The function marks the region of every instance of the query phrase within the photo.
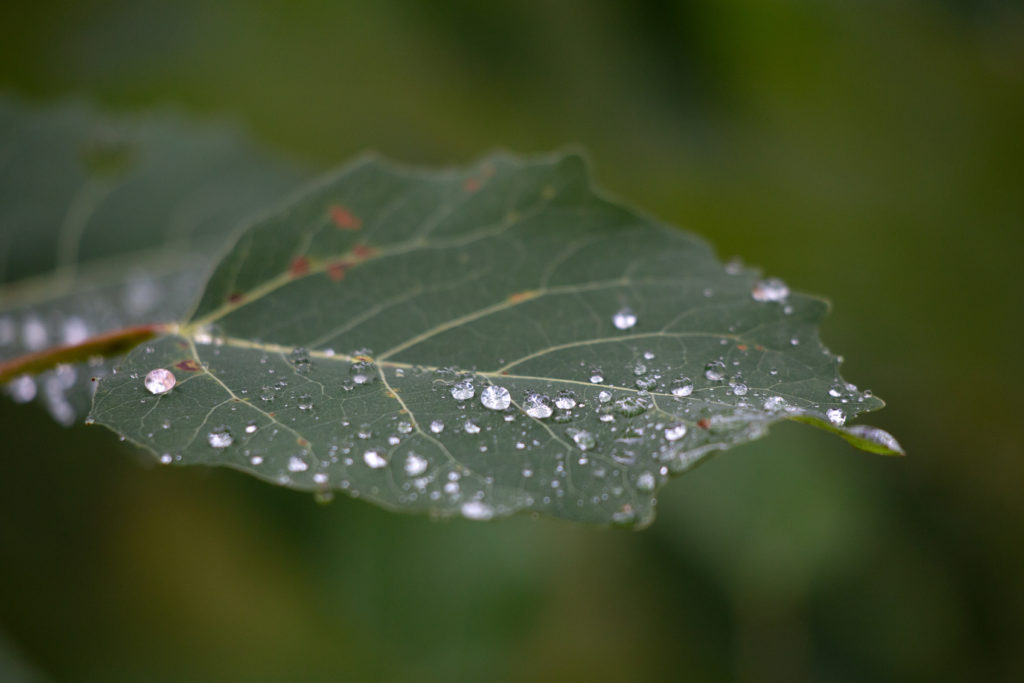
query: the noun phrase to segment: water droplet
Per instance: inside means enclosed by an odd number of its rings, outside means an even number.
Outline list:
[[[654,489],[656,484],[655,476],[650,472],[644,472],[637,476],[636,487],[641,490],[650,491]]]
[[[645,412],[647,408],[647,404],[645,400],[638,396],[628,396],[618,399],[615,403],[615,411],[625,417],[635,417]]]
[[[653,352],[649,351],[645,351],[643,355],[643,357],[647,360],[651,360],[655,359],[655,355]]]
[[[471,380],[469,379],[465,379],[458,382],[451,387],[450,393],[453,398],[460,401],[470,399],[475,395],[475,389]]]
[[[38,317],[33,315],[25,319],[22,329],[22,341],[25,347],[30,351],[37,351],[42,349],[48,345],[48,333],[43,321]]]
[[[468,519],[479,521],[483,521],[491,519],[494,515],[494,511],[491,507],[480,501],[468,501],[461,506],[461,514]]]
[[[288,461],[287,468],[290,472],[305,472],[308,468],[308,464],[302,459],[293,455]]]
[[[326,484],[328,480],[328,475],[323,472],[317,472],[312,477],[314,482],[318,484]]]
[[[837,408],[831,408],[826,411],[826,416],[831,424],[838,426],[844,425],[846,417],[843,411]]]
[[[258,428],[257,424],[253,423],[249,423],[245,428],[245,432],[248,434],[252,434],[256,432]]]
[[[670,442],[678,440],[685,436],[688,430],[686,425],[682,423],[677,423],[664,429],[664,436]]]
[[[8,385],[8,389],[13,399],[19,403],[26,403],[34,399],[37,393],[37,386],[34,379],[27,375],[22,375],[11,381]]]
[[[409,452],[404,463],[404,471],[409,476],[418,476],[427,470],[428,466],[428,461],[423,457],[413,452]]]
[[[481,430],[480,426],[471,420],[467,420],[464,424],[463,427],[466,433],[473,434],[479,433]]]
[[[763,302],[777,302],[785,300],[788,296],[790,292],[788,287],[785,282],[777,278],[768,278],[768,279],[757,281],[754,285],[752,291],[752,296],[756,301]]]
[[[311,365],[310,357],[306,349],[298,347],[293,350],[289,356],[289,361],[293,366],[296,372],[300,374],[307,374]]]
[[[631,309],[626,306],[615,313],[612,318],[613,325],[620,330],[626,330],[635,326],[637,322],[637,317]]]
[[[865,425],[854,425],[848,428],[848,431],[853,434],[897,453],[904,453],[903,449],[896,439],[890,434],[882,429]]]
[[[590,372],[589,382],[597,384],[604,382],[603,371],[599,368],[593,368]]]
[[[413,425],[408,421],[400,421],[396,427],[398,432],[402,434],[409,434],[413,429]]]
[[[692,394],[694,387],[692,380],[688,377],[683,376],[674,381],[672,385],[671,392],[675,397],[685,397]]]
[[[430,423],[430,431],[436,434],[440,433],[444,430],[445,426],[442,420],[438,419],[434,420]]]
[[[298,408],[301,410],[309,410],[313,408],[312,397],[307,394],[302,394],[298,399]]]
[[[363,459],[366,465],[374,469],[379,469],[384,467],[387,465],[387,461],[383,454],[377,450],[373,449],[367,449],[363,455]]]
[[[542,419],[549,417],[553,414],[553,409],[549,403],[547,397],[536,393],[531,393],[526,398],[523,405],[525,413],[533,418]]]
[[[145,387],[153,394],[163,394],[168,392],[175,386],[176,380],[173,373],[163,368],[157,368],[148,372],[145,378]]]
[[[784,398],[780,396],[772,396],[765,400],[763,407],[765,411],[772,412],[776,412],[782,409],[785,404]]]
[[[69,345],[76,345],[86,340],[89,335],[89,330],[87,324],[82,318],[75,316],[71,316],[63,323],[63,330],[64,344]]]
[[[747,384],[739,383],[735,383],[732,388],[734,395],[739,396],[743,396],[747,394],[748,390]]]
[[[833,385],[828,391],[829,396],[836,398],[840,397],[842,394],[842,392],[839,385]]]
[[[790,339],[790,345],[795,346],[799,345],[800,341],[797,337],[794,337]]]
[[[555,406],[561,410],[570,410],[576,407],[577,403],[575,394],[572,391],[564,390],[557,394],[555,401]]]
[[[569,435],[580,450],[585,451],[593,448],[596,444],[596,439],[589,431],[571,428],[566,431],[567,435]]]
[[[483,406],[492,410],[505,410],[510,406],[511,402],[510,392],[506,388],[496,385],[490,385],[485,388],[481,394],[480,400]]]
[[[374,378],[375,369],[372,363],[367,361],[356,361],[351,365],[349,370],[352,381],[357,385],[363,385],[371,382]]]
[[[720,381],[724,379],[725,375],[725,364],[719,360],[709,362],[706,366],[704,373],[705,378],[710,381]]]
[[[207,438],[209,445],[215,448],[225,448],[233,444],[233,438],[228,430],[222,427],[211,431],[207,436]]]
[[[608,391],[602,391],[598,393],[597,399],[601,403],[608,403],[612,398],[612,394]]]

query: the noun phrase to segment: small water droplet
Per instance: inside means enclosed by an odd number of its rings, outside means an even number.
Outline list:
[[[14,401],[18,403],[26,403],[34,399],[37,394],[37,386],[35,380],[30,376],[26,375],[22,375],[11,381],[8,385],[8,390]]]
[[[836,398],[841,397],[842,393],[840,385],[836,384],[832,385],[828,391],[829,396]]]
[[[612,394],[607,391],[600,391],[597,397],[600,403],[608,403],[612,398]]]
[[[471,379],[465,379],[458,382],[452,386],[450,392],[452,397],[459,401],[470,399],[475,395],[475,389]]]
[[[656,484],[655,476],[650,472],[644,472],[637,476],[636,487],[639,489],[645,491],[650,491],[654,489]]]
[[[604,382],[604,378],[603,371],[599,368],[593,368],[590,372],[589,382],[597,384]]]
[[[678,440],[685,436],[688,430],[686,425],[682,423],[677,423],[664,429],[664,436],[670,442]]]
[[[496,385],[490,385],[485,388],[481,394],[480,400],[483,406],[492,410],[505,410],[510,406],[511,402],[510,392],[506,388]]]
[[[176,380],[174,374],[166,369],[162,368],[157,368],[148,372],[144,380],[145,386],[151,393],[157,395],[167,393],[175,386]]]
[[[705,368],[704,375],[707,380],[712,381],[720,381],[724,379],[725,375],[725,365],[721,360],[716,360],[708,363]]]
[[[743,396],[747,394],[748,390],[747,385],[741,383],[737,383],[732,386],[734,396]]]
[[[252,434],[256,432],[258,428],[257,424],[251,421],[245,428],[245,432],[248,434]]]
[[[384,467],[387,465],[387,461],[383,454],[377,450],[373,449],[367,449],[363,455],[363,459],[366,465],[373,469],[379,469]]]
[[[463,427],[466,433],[473,434],[479,433],[481,430],[480,426],[471,420],[467,420],[464,424]]]
[[[221,427],[208,433],[207,438],[209,445],[215,448],[225,448],[233,444],[233,438],[230,433],[226,428]]]
[[[542,419],[549,417],[553,414],[553,409],[549,403],[549,399],[545,396],[535,393],[531,393],[525,399],[523,405],[524,411],[533,418]]]
[[[296,456],[290,457],[286,468],[291,472],[305,472],[308,468],[308,463]]]
[[[428,466],[428,461],[423,457],[413,452],[409,452],[404,463],[404,471],[409,476],[418,476],[427,470]]]
[[[318,484],[326,484],[328,481],[328,477],[327,473],[321,472],[317,472],[312,477],[314,482]]]
[[[612,318],[613,325],[620,330],[626,330],[635,326],[637,322],[637,317],[631,309],[626,306],[615,313]]]
[[[784,398],[780,396],[772,396],[765,400],[763,407],[765,411],[772,412],[776,412],[782,409],[785,404]]]
[[[313,408],[312,397],[307,394],[302,394],[298,399],[298,408],[301,410],[310,410]]]
[[[445,426],[442,420],[437,419],[430,422],[430,430],[432,433],[439,434],[444,430]]]
[[[166,465],[171,463],[173,459],[171,455],[167,453],[165,453],[160,456],[159,461],[162,464]]]
[[[402,434],[409,434],[413,429],[413,425],[408,421],[400,421],[397,425],[397,431]]]
[[[777,302],[785,300],[789,295],[790,291],[785,282],[777,278],[769,278],[764,280],[760,280],[755,283],[752,290],[752,296],[756,301],[763,302]]]

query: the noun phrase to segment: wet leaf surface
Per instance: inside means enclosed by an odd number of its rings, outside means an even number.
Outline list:
[[[886,433],[845,423],[883,403],[840,378],[838,358],[822,346],[816,329],[828,305],[735,264],[723,265],[702,240],[609,200],[593,189],[583,160],[572,154],[535,158],[494,155],[466,168],[425,172],[366,157],[328,176],[250,227],[216,266],[193,311],[173,333],[131,351],[119,372],[101,381],[91,417],[155,453],[166,464],[229,465],[271,482],[327,495],[337,490],[390,508],[483,520],[527,510],[573,520],[630,525],[652,521],[657,488],[714,452],[761,437],[773,422],[795,418],[838,433],[862,448],[890,454],[900,449]],[[173,372],[174,387],[153,394],[152,370]]]

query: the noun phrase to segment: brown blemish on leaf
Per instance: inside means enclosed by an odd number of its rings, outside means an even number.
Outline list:
[[[357,244],[352,248],[352,252],[355,257],[359,259],[366,259],[375,255],[378,251],[374,247],[364,244]]]
[[[339,204],[331,206],[329,210],[331,219],[337,228],[345,230],[359,230],[362,226],[362,222],[360,218],[356,216],[346,207]]]
[[[339,282],[344,279],[347,266],[347,264],[342,262],[335,262],[328,265],[326,271],[329,278],[334,282]]]
[[[239,292],[232,292],[228,297],[228,303],[235,305],[240,304],[243,298],[243,294]]]
[[[310,442],[304,438],[300,437],[297,440],[298,445],[302,446],[303,447],[308,447],[310,444]]]
[[[475,192],[480,189],[482,182],[477,178],[473,177],[469,177],[464,180],[463,185],[463,190],[470,193]]]
[[[191,359],[186,359],[175,364],[174,367],[187,372],[195,372],[200,370],[201,368],[195,360]]]
[[[289,273],[294,279],[308,274],[310,266],[309,258],[305,257],[299,257],[292,262],[289,269]]]
[[[709,429],[711,423],[709,418],[702,418],[697,422],[697,426],[702,429]]]
[[[736,348],[741,351],[747,351],[749,347],[747,345],[743,344],[737,344]]]
[[[516,303],[537,297],[539,293],[537,290],[525,290],[511,294],[508,298],[509,303]]]

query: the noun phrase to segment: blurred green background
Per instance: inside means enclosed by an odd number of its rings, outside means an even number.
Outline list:
[[[844,375],[890,402],[866,421],[894,432],[910,453],[904,460],[867,455],[824,433],[795,425],[720,456],[664,489],[655,526],[634,534],[524,518],[483,525],[393,515],[341,496],[328,506],[229,471],[157,468],[100,429],[60,429],[36,406],[0,405],[0,679],[76,681],[599,680],[791,681],[1024,680],[1024,467],[1019,400],[1024,216],[1024,10],[998,2],[708,0],[704,2],[436,2],[7,0],[0,9],[0,89],[44,103],[80,95],[117,112],[171,105],[196,116],[238,121],[271,149],[316,169],[335,165],[368,148],[420,164],[464,162],[498,146],[530,153],[577,142],[589,151],[601,186],[654,214],[706,236],[724,257],[735,255],[835,304],[822,336],[847,361]]]

